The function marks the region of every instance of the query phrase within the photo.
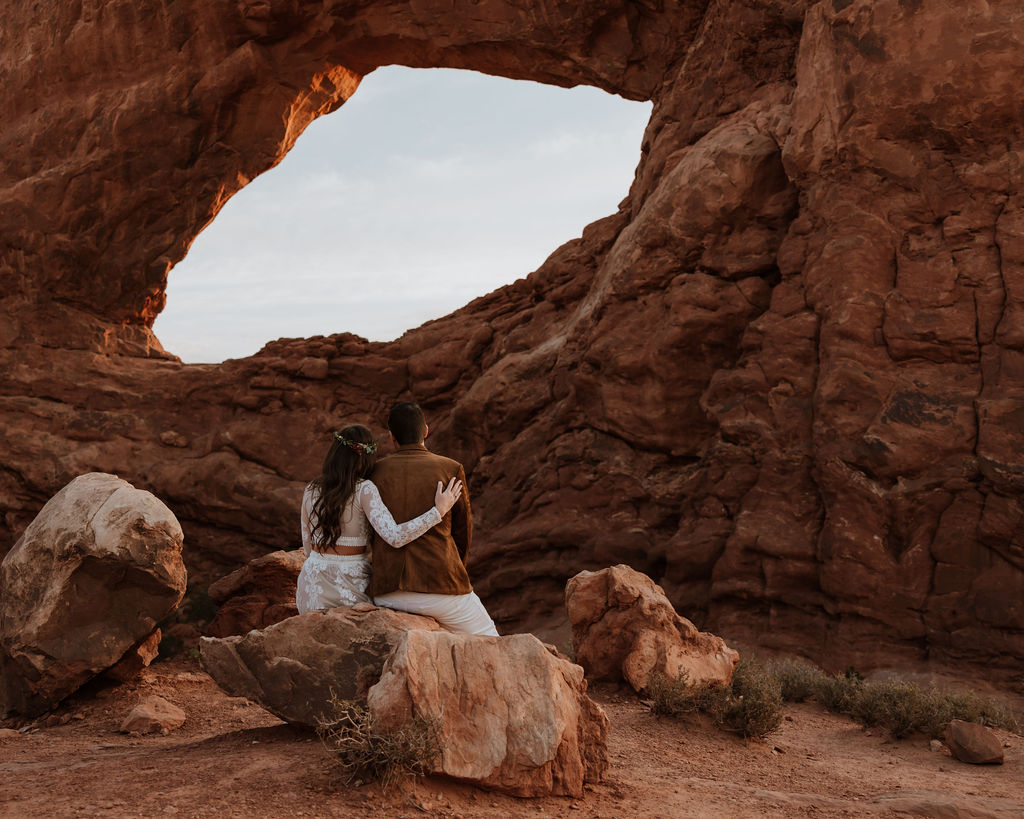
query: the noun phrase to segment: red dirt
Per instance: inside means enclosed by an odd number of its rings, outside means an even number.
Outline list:
[[[518,817],[907,816],[1019,816],[1024,814],[1024,738],[1001,731],[1007,761],[999,767],[974,767],[954,761],[945,750],[933,751],[922,736],[898,742],[809,704],[788,705],[782,730],[765,742],[745,741],[711,727],[658,718],[631,694],[604,686],[591,692],[610,717],[609,755],[612,764],[605,782],[588,788],[584,798],[517,799],[438,779],[411,781],[384,794],[376,784],[350,788],[340,785],[330,756],[312,734],[293,729],[244,699],[228,697],[192,662],[182,659],[156,664],[134,681],[110,688],[95,683],[24,734],[0,738],[0,816],[226,817],[265,816],[342,817],[359,816]],[[118,733],[118,726],[139,697],[158,693],[187,711],[187,723],[167,736],[130,736]]]

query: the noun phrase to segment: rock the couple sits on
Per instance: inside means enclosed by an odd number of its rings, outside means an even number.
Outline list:
[[[478,596],[473,591],[464,562],[472,539],[472,519],[463,466],[456,461],[430,452],[423,443],[429,431],[420,407],[409,401],[394,405],[387,422],[398,451],[378,461],[373,433],[362,425],[351,425],[337,432],[324,461],[322,474],[305,488],[301,510],[302,543],[306,559],[298,579],[296,602],[300,614],[364,602],[435,618],[446,629],[474,634],[497,636],[496,628]]]

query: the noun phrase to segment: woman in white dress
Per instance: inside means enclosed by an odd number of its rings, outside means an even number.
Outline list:
[[[371,527],[393,547],[400,548],[439,523],[462,493],[461,482],[453,478],[445,488],[439,480],[435,496],[435,506],[410,521],[398,524],[382,501],[376,486],[368,478],[376,462],[376,444],[369,429],[361,425],[352,425],[333,433],[334,439],[323,463],[322,474],[306,487],[301,505],[301,530],[303,549],[306,559],[297,582],[296,603],[300,613],[372,601],[367,594],[371,568],[369,557]]]

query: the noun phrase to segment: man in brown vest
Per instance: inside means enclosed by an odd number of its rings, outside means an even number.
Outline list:
[[[392,408],[387,422],[398,451],[377,462],[371,477],[388,509],[396,520],[410,520],[431,507],[438,481],[446,485],[455,477],[464,485],[461,497],[440,523],[403,547],[396,550],[374,532],[372,574],[370,593],[376,605],[434,617],[448,630],[497,636],[497,632],[479,597],[473,592],[465,564],[466,557],[472,538],[472,519],[464,469],[458,462],[429,452],[423,443],[429,431],[420,407],[413,402],[401,402]]]

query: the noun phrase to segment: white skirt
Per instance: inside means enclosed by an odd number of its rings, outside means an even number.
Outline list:
[[[338,607],[372,602],[367,593],[370,580],[371,564],[367,554],[349,555],[323,554],[313,550],[305,561],[297,581],[296,603],[299,614]]]

